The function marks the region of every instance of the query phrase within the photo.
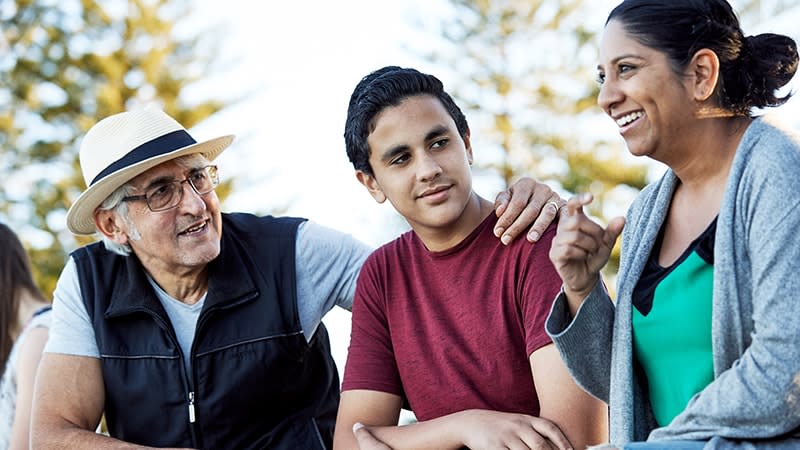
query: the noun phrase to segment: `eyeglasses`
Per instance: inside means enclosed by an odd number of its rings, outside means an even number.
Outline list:
[[[219,180],[217,166],[213,165],[194,170],[183,180],[176,180],[156,185],[150,188],[142,195],[129,196],[122,198],[122,201],[135,201],[144,200],[151,211],[156,212],[164,211],[177,207],[182,200],[184,190],[182,184],[187,182],[198,195],[204,195],[209,193],[218,186]]]

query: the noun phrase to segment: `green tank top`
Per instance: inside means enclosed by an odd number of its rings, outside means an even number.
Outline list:
[[[657,259],[660,249],[660,239],[654,247],[651,256],[634,292],[633,325],[634,356],[646,376],[650,402],[657,422],[661,427],[666,425],[685,408],[692,396],[699,392],[714,379],[711,334],[713,279],[713,245],[716,220],[689,247],[672,266],[665,268],[658,265]]]

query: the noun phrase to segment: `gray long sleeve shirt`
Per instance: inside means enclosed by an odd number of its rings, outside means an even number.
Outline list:
[[[800,448],[800,347],[800,303],[795,296],[800,293],[800,136],[787,133],[770,115],[754,120],[745,132],[734,159],[719,212],[714,253],[714,283],[712,309],[713,382],[691,399],[685,409],[666,427],[656,428],[642,378],[633,365],[631,307],[631,296],[665,218],[678,180],[672,170],[643,190],[629,210],[623,235],[616,304],[612,302],[600,282],[571,319],[564,294],[556,298],[546,326],[570,371],[581,386],[610,405],[612,443],[621,444],[636,440],[709,440],[706,448],[757,447],[770,448]]]

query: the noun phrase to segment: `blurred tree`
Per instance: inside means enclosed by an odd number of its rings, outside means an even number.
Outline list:
[[[180,95],[183,88],[204,76],[216,51],[212,37],[179,37],[175,31],[175,22],[188,16],[192,3],[187,0],[18,0],[0,3],[0,170],[4,177],[0,194],[0,218],[19,229],[37,230],[36,242],[30,252],[40,288],[50,294],[69,251],[93,238],[76,238],[65,229],[66,209],[85,187],[78,165],[79,138],[99,119],[140,104],[154,102],[188,128],[222,108],[223,104],[216,100],[182,101]],[[230,191],[230,183],[220,187],[219,192],[223,197]]]
[[[603,219],[623,212],[631,198],[646,184],[646,167],[623,162],[628,154],[621,139],[606,140],[614,126],[596,106],[597,85],[594,81],[597,50],[595,35],[601,28],[606,6],[580,0],[448,0],[453,10],[441,28],[445,46],[428,54],[430,60],[454,71],[450,79],[455,81],[455,88],[451,90],[465,109],[473,131],[473,143],[476,148],[476,168],[496,173],[505,187],[517,176],[531,175],[561,189],[564,194],[592,191],[596,199],[591,206],[591,213]],[[620,186],[629,186],[621,207],[609,212],[604,208],[610,199],[620,192]],[[616,272],[616,256],[608,268],[612,272]]]
[[[800,0],[737,0],[732,3],[740,17],[740,20],[745,23],[745,31],[747,32],[750,24],[756,25],[767,21],[793,8],[800,6]]]

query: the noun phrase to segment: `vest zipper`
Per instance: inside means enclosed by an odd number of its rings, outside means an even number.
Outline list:
[[[189,422],[190,424],[195,422],[195,415],[194,396],[194,392],[189,392],[188,397],[188,402]]]
[[[199,442],[199,438],[197,434],[196,426],[194,424],[196,420],[195,415],[193,383],[192,377],[187,372],[183,360],[183,353],[178,342],[174,329],[169,321],[164,321],[160,315],[154,310],[146,307],[142,309],[152,316],[158,325],[165,331],[172,342],[178,350],[181,371],[184,375],[185,389],[189,392],[188,397],[189,421],[189,430],[193,448],[202,448]]]

